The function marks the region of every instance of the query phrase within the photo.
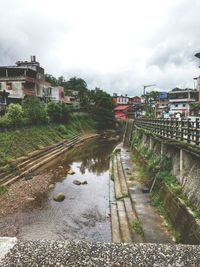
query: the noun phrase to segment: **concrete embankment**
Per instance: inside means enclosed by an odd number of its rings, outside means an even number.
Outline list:
[[[189,267],[200,266],[200,250],[199,246],[176,245],[148,244],[120,244],[98,243],[66,241],[30,241],[24,242],[20,241],[15,243],[17,241],[7,240],[7,256],[0,255],[1,260],[0,265],[1,267],[30,266],[36,267],[37,266],[60,266],[75,267],[84,266],[95,267],[120,266],[118,267],[127,266],[148,267],[157,266],[162,267],[166,266],[171,267]],[[0,249],[1,247],[1,239],[0,241]]]
[[[80,136],[75,136],[69,139],[70,140],[65,140],[61,141],[58,143],[30,153],[26,156],[17,159],[16,161],[12,162],[12,165],[5,166],[5,167],[1,169],[0,178],[0,185],[2,185],[6,186],[12,183],[21,178],[23,178],[32,173],[46,164],[52,161],[60,155],[64,153],[70,149],[77,144],[86,140],[90,138],[96,137],[98,134],[92,133],[91,134],[87,134]]]

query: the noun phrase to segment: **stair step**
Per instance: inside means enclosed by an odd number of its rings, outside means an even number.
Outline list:
[[[133,228],[133,223],[136,219],[137,220],[139,219],[137,218],[135,210],[133,208],[132,203],[129,197],[123,199],[124,203],[127,216],[129,224],[130,229],[132,234],[132,238],[135,243],[140,243],[144,241],[142,236],[136,233]]]
[[[121,199],[123,197],[122,193],[121,186],[118,174],[117,162],[117,158],[115,157],[114,156],[113,164],[114,180],[115,195],[116,199]]]
[[[120,156],[121,155],[117,155],[117,166],[119,179],[121,186],[122,195],[124,196],[128,196],[128,190],[126,181],[122,167]]]
[[[132,235],[130,230],[129,227],[128,219],[127,218],[124,204],[123,200],[117,200],[117,207],[119,222],[120,226],[120,230],[122,238],[122,241],[127,243],[131,243],[132,241]]]
[[[84,140],[86,140],[96,135],[92,134],[85,137],[80,137],[75,140],[69,141],[68,140],[68,145],[64,147],[61,149],[55,149],[57,150],[50,152],[52,153],[47,153],[40,158],[30,163],[29,167],[26,166],[20,170],[20,174],[14,174],[4,177],[1,182],[1,185],[8,185],[21,178],[27,174],[34,171],[47,163],[51,160],[55,159],[57,157],[72,147],[76,144],[83,141]]]
[[[120,228],[118,215],[116,203],[111,203],[111,221],[112,237],[112,241],[115,243],[121,243],[122,241],[120,232]]]

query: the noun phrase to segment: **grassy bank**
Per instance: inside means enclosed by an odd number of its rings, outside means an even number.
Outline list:
[[[0,133],[0,166],[2,166],[21,156],[25,155],[35,150],[55,143],[60,141],[64,139],[67,139],[75,135],[95,131],[96,125],[94,121],[86,114],[79,115],[72,115],[68,123],[64,124],[55,124],[41,125],[29,127],[23,127],[18,129],[14,129]]]

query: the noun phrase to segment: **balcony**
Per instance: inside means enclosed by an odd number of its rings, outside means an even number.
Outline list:
[[[196,99],[194,98],[189,98],[191,99],[185,98],[179,99],[175,98],[177,99],[169,99],[169,103],[173,103],[177,102],[175,103],[189,102],[196,102]]]

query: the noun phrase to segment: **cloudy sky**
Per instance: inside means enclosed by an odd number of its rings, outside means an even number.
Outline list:
[[[116,92],[130,95],[141,94],[143,90],[143,85],[154,84],[161,90],[170,90],[176,86],[185,87],[194,87],[193,78],[200,74],[198,67],[200,63],[194,56],[195,52],[200,52],[200,0],[194,0],[73,0],[0,0],[0,65],[12,65],[18,60],[29,60],[30,55],[35,55],[47,72],[57,77],[63,75],[68,79],[73,76],[82,77],[87,83],[89,88],[99,87],[111,93]]]

